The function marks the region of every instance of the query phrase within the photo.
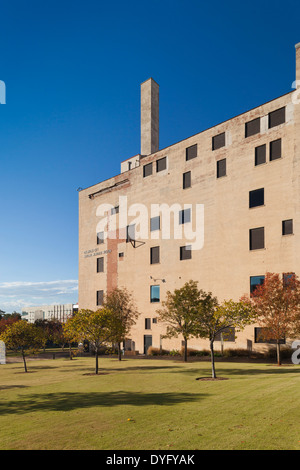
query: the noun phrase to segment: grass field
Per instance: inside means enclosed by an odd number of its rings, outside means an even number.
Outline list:
[[[300,366],[290,365],[278,367],[272,364],[216,362],[218,376],[228,380],[209,381],[195,380],[200,377],[210,377],[210,362],[192,362],[185,364],[176,360],[140,359],[127,358],[121,362],[114,358],[100,357],[100,375],[94,376],[94,358],[78,357],[71,361],[66,359],[28,361],[28,374],[24,373],[22,362],[0,365],[0,450],[30,449],[37,450],[76,449],[137,450],[266,449],[300,449]]]

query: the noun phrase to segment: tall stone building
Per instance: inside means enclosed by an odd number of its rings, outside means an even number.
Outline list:
[[[98,309],[106,293],[117,287],[125,287],[131,291],[141,315],[125,346],[145,353],[150,345],[167,349],[180,349],[183,339],[161,340],[166,327],[157,321],[157,310],[167,291],[180,287],[189,279],[198,280],[200,288],[212,292],[220,301],[226,299],[238,300],[241,295],[250,293],[264,278],[266,272],[299,273],[300,259],[300,103],[300,44],[296,44],[296,81],[297,89],[224,122],[163,149],[159,149],[159,86],[152,78],[141,84],[141,153],[121,163],[121,174],[80,191],[79,196],[79,308]],[[226,347],[260,349],[266,346],[259,342],[256,326],[249,326],[235,337],[230,337]],[[209,347],[205,340],[194,339],[188,346],[199,349]]]

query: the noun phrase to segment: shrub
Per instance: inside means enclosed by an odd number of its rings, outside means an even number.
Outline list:
[[[158,348],[157,348],[150,346],[147,351],[147,355],[154,356],[168,355],[169,353],[169,351],[164,349]]]
[[[181,354],[179,350],[171,350],[169,353],[170,356],[180,356]]]

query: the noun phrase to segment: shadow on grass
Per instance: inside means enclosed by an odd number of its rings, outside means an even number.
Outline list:
[[[220,377],[224,375],[229,376],[244,376],[267,375],[272,375],[276,374],[280,375],[287,374],[300,374],[300,368],[296,366],[285,365],[279,366],[272,364],[265,364],[265,366],[260,369],[252,368],[247,368],[243,367],[239,368],[234,368],[218,367],[216,364],[216,375]],[[204,369],[200,367],[198,368],[190,368],[186,369],[182,368],[180,373],[192,375],[196,373],[199,377],[199,373],[206,375],[208,377],[212,375],[210,369]]]
[[[28,386],[22,385],[2,385],[1,387],[0,385],[0,390],[6,390],[18,388],[28,388]]]
[[[112,407],[125,405],[138,406],[147,406],[151,405],[164,406],[172,406],[181,403],[189,403],[198,401],[206,396],[205,394],[177,393],[144,393],[121,391],[109,392],[81,393],[71,392],[27,395],[26,398],[10,401],[0,403],[0,415],[21,414],[36,412],[62,411],[63,412],[86,408],[97,407]]]

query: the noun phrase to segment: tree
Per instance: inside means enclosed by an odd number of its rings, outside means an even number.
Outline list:
[[[41,330],[37,328],[34,324],[29,323],[24,320],[19,320],[7,328],[4,333],[1,334],[0,339],[5,342],[6,348],[21,352],[23,360],[25,372],[27,372],[26,357],[27,354],[34,352],[42,346],[43,342]]]
[[[172,294],[169,290],[166,294],[166,300],[162,302],[162,309],[157,310],[159,322],[160,321],[166,324],[166,334],[162,337],[169,338],[177,337],[181,334],[184,339],[184,361],[187,362],[187,348],[188,340],[195,335],[195,321],[199,308],[199,304],[201,296],[201,291],[198,290],[196,281],[190,280],[184,284],[181,288],[175,289]]]
[[[280,345],[282,341],[289,337],[294,337],[297,333],[297,325],[299,325],[300,309],[300,282],[298,277],[293,273],[283,275],[283,279],[279,273],[271,273],[267,272],[265,276],[264,282],[255,289],[249,300],[255,310],[259,324],[262,328],[261,336],[263,340],[276,343],[277,357],[277,364],[281,366],[281,354]]]
[[[118,344],[118,359],[121,360],[121,341],[125,342],[126,337],[130,332],[131,328],[136,322],[139,315],[131,295],[126,288],[116,288],[107,295],[104,305],[110,311],[112,315],[110,326],[111,330],[111,341]]]
[[[0,321],[0,334],[1,334],[10,326],[14,323],[18,321],[19,321],[19,319],[15,317],[10,317],[8,318],[1,318]]]
[[[95,373],[98,374],[99,367],[98,366],[98,358],[101,346],[111,341],[111,326],[113,322],[113,316],[111,311],[108,308],[104,307],[96,311],[88,310],[80,310],[71,318],[67,321],[71,337],[73,334],[73,339],[76,338],[81,341],[85,339],[90,342],[95,352],[95,357],[96,361],[95,368]]]
[[[254,313],[249,301],[243,300],[236,302],[232,300],[224,301],[220,306],[216,297],[213,297],[211,292],[207,293],[201,290],[201,296],[195,329],[195,336],[201,337],[209,340],[210,345],[212,372],[212,378],[216,378],[214,351],[214,342],[217,336],[228,331],[233,328],[239,330],[243,329],[246,325],[251,324],[254,320]]]
[[[82,335],[81,330],[77,316],[79,312],[73,316],[68,318],[65,324],[63,324],[63,335],[66,341],[69,345],[69,357],[71,361],[73,358],[72,343],[75,343],[80,341]]]

